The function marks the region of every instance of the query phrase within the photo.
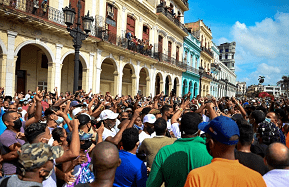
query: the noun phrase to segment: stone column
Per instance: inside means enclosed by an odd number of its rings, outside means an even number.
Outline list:
[[[60,44],[56,44],[56,48],[55,63],[55,84],[54,82],[55,87],[57,87],[59,91],[58,92],[59,95],[61,91],[65,91],[66,90],[61,90],[61,76],[62,62],[60,62],[61,58],[61,51],[63,47],[64,46]]]
[[[147,76],[146,81],[146,93],[144,94],[146,97],[150,96],[150,92],[151,94],[150,89],[150,78],[151,77]]]
[[[133,96],[137,95],[138,89],[137,85],[138,85],[139,80],[139,76],[138,76],[134,74],[131,76],[132,80],[132,96]]]
[[[122,85],[122,72],[121,74],[117,71],[116,70],[113,74],[114,76],[114,80],[113,93],[110,94],[114,96],[118,93],[121,93],[121,91],[119,91],[119,87],[117,86]]]
[[[7,55],[1,54],[0,57],[0,87],[5,87],[6,75],[6,67]]]
[[[119,73],[118,84],[117,82],[118,86],[118,92],[115,93],[117,94],[119,94],[117,95],[122,96],[122,83],[123,75],[123,71],[120,71]],[[115,84],[116,84],[115,80],[114,83]]]
[[[101,68],[101,54],[102,50],[98,49],[97,50],[96,57],[96,61],[94,66],[95,70],[94,77],[95,82],[93,84],[93,93],[97,93],[97,95],[100,91],[100,78],[102,69]]]
[[[89,90],[92,89],[93,85],[93,71],[94,59],[95,53],[89,53],[89,62],[88,73],[87,77],[88,75],[87,79],[88,78],[87,88],[86,92],[87,92],[91,91]]]
[[[48,69],[47,84],[47,91],[49,91],[53,92],[53,91],[55,87],[55,75],[56,63],[54,62],[48,62]]]
[[[89,69],[87,68],[83,68],[82,75],[82,89],[87,92],[89,91],[86,91],[90,89],[88,86],[88,81]]]
[[[15,63],[17,59],[18,58],[14,56],[15,38],[16,38],[18,33],[13,31],[9,31],[8,29],[7,33],[8,37],[7,45],[8,44],[7,48],[8,54],[7,52],[6,69],[6,78],[5,85],[1,85],[2,87],[4,86],[5,88],[5,95],[8,95],[13,96],[13,95],[15,91]]]

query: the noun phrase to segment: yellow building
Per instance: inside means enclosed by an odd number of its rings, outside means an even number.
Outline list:
[[[200,62],[201,66],[204,70],[204,72],[201,81],[201,96],[205,96],[209,94],[210,94],[210,83],[212,79],[211,72],[211,63],[213,63],[214,56],[212,52],[211,53],[212,39],[212,34],[211,29],[204,24],[203,20],[199,20],[199,21],[191,23],[187,23],[185,24],[189,31],[192,33],[200,40],[201,44],[201,53]]]
[[[134,95],[139,91],[146,96],[158,94],[163,91],[168,94],[171,89],[175,87],[177,96],[181,96],[181,88],[180,84],[182,74],[185,70],[182,62],[183,44],[183,37],[188,34],[183,24],[184,11],[188,10],[188,3],[184,0],[178,0],[162,2],[158,0],[139,1],[135,0],[118,1],[106,0],[81,0],[81,17],[88,12],[95,18],[92,30],[87,39],[83,41],[82,47],[80,50],[79,87],[88,92],[91,88],[94,93],[102,93],[109,92],[113,95]],[[73,91],[74,53],[73,43],[64,23],[62,8],[71,3],[72,7],[76,8],[77,0],[48,0],[48,7],[43,6],[42,0],[39,3],[39,8],[35,9],[32,1],[25,0],[21,1],[0,0],[0,79],[1,87],[5,87],[6,95],[12,95],[16,92],[34,90],[36,86],[51,91],[56,87],[60,88],[60,92]],[[143,46],[142,41],[137,45],[133,44],[128,33],[145,42]],[[152,45],[152,50],[147,50],[147,44]]]

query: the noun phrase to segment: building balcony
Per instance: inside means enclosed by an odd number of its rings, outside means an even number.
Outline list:
[[[179,29],[183,34],[183,36],[187,36],[188,35],[188,31],[184,25],[184,24],[179,21],[175,15],[174,15],[169,11],[168,11],[167,7],[162,6],[164,5],[161,5],[157,6],[157,13],[159,13],[161,19],[165,22],[166,22],[171,25]]]
[[[220,64],[214,63],[211,64],[211,69],[214,71],[221,71],[221,69],[219,65]]]
[[[34,5],[33,1],[29,0],[24,1],[14,0],[0,0],[0,7],[2,7],[6,10],[4,11],[16,11],[19,13],[25,13],[25,14],[35,18],[39,18],[41,19],[48,20],[61,25],[65,25],[64,20],[64,14],[62,10],[59,10],[48,5],[46,6],[41,6],[41,3],[39,3],[39,8],[34,9]]]
[[[211,57],[213,58],[214,56],[212,52],[210,51],[211,50],[204,47],[201,47],[201,50],[205,52]]]
[[[191,66],[187,65],[186,68],[187,71],[190,72],[194,73],[198,75],[199,75],[199,70]]]
[[[174,0],[175,2],[182,10],[187,11],[189,10],[189,5],[188,0]]]
[[[185,64],[181,61],[176,60],[176,59],[169,56],[163,53],[158,52],[154,52],[153,54],[153,58],[157,59],[158,61],[167,63],[173,65],[174,65],[180,68],[185,69],[186,69],[186,64]]]
[[[204,72],[202,76],[203,77],[205,77],[212,80],[213,78],[208,72]]]

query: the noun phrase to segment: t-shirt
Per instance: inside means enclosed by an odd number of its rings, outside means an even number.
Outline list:
[[[35,187],[33,186],[38,187],[43,187],[43,185],[41,183],[29,181],[24,181],[19,179],[17,175],[15,175],[11,176],[8,180],[7,185],[7,187],[29,187],[31,186]],[[0,186],[1,184],[4,179],[5,178],[1,179],[0,180]]]
[[[287,187],[289,183],[289,170],[287,169],[273,169],[264,175],[263,178],[265,181],[268,187]]]
[[[14,145],[12,144],[18,143],[22,145],[26,142],[25,141],[21,139],[15,138],[16,137],[16,133],[10,130],[6,129],[0,137],[0,142],[2,143],[3,147],[3,152],[0,154],[6,154],[10,152],[9,146]],[[3,170],[5,175],[9,175],[17,173],[16,172],[16,164],[18,163],[17,160],[13,160],[11,161],[3,162]],[[22,121],[22,126],[20,129],[20,132],[24,133],[24,129],[23,127],[25,127],[25,123],[23,122]]]
[[[117,134],[114,128],[113,128],[110,130],[105,127],[104,126],[104,130],[102,136],[103,141],[105,141],[108,136],[109,138],[109,136],[113,137]]]
[[[173,144],[162,147],[159,151],[155,157],[147,183],[147,187],[159,187],[164,181],[166,186],[167,187],[183,187],[185,183],[188,173],[193,169],[204,166],[211,163],[212,158],[209,154],[206,148],[205,141],[202,137],[194,137],[192,138],[185,138],[177,139]]]
[[[239,160],[240,163],[249,168],[258,172],[262,175],[263,175],[269,171],[262,158],[262,157],[253,153],[249,153],[238,151],[236,149],[235,154],[235,158]]]
[[[156,137],[146,139],[144,140],[139,148],[139,150],[138,152],[142,153],[142,152],[146,153],[147,166],[151,168],[154,159],[158,151],[163,147],[167,145],[171,145],[172,144],[176,141],[176,138],[171,138],[164,136],[154,136]]]
[[[266,187],[265,181],[263,179],[260,173],[257,172],[241,164],[240,164],[238,160],[231,160],[220,158],[213,158],[212,163],[206,166],[195,169],[190,172],[188,176],[184,187],[207,187],[211,186],[218,187],[223,187],[227,186],[234,187]]]
[[[171,126],[171,130],[176,138],[178,139],[181,138],[181,133],[179,127],[179,123],[173,123]]]
[[[131,187],[135,186],[140,187],[144,187],[146,186],[147,174],[147,169],[144,163],[138,158],[133,154],[124,150],[120,150],[119,153],[119,157],[121,160],[121,165],[116,169],[115,178],[113,186],[116,187]]]

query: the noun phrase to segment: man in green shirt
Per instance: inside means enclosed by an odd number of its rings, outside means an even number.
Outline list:
[[[187,176],[190,171],[194,169],[211,163],[212,158],[209,154],[206,148],[205,141],[202,137],[199,137],[200,131],[198,128],[198,124],[202,122],[202,116],[199,114],[190,112],[183,115],[181,122],[180,129],[182,138],[175,141],[173,144],[165,146],[158,152],[154,160],[152,167],[151,172],[147,181],[147,187],[160,187],[164,181],[166,187],[183,187],[186,181]]]

